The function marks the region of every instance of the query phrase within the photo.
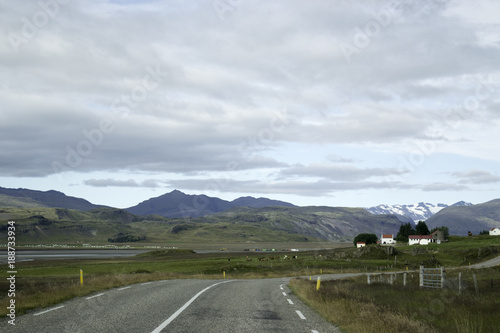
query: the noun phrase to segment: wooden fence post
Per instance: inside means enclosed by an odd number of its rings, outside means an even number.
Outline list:
[[[440,275],[441,273],[441,289],[443,289],[445,284],[445,275],[444,266],[441,266]]]
[[[476,275],[477,274],[473,274],[473,278],[475,287],[476,294],[479,294],[479,289],[477,280]]]
[[[406,271],[403,276],[403,285],[406,286],[407,275]]]
[[[420,278],[419,285],[421,287],[425,286],[424,285],[424,266],[421,265],[420,267],[419,280]]]
[[[462,274],[463,273],[459,272],[458,277],[458,282],[459,294],[461,294],[463,288],[462,283]]]

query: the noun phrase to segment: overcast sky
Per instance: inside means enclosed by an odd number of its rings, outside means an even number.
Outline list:
[[[499,198],[500,159],[500,1],[477,1],[289,0],[261,1],[243,0],[93,1],[61,0],[21,1],[0,0],[0,186],[12,188],[53,189],[97,203],[123,208],[176,189],[191,194],[205,194],[230,200],[248,195],[289,201],[297,205],[364,206],[426,202],[451,204],[460,200],[479,203]]]

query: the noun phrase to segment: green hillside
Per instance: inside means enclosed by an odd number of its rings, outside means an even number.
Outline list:
[[[0,234],[6,234],[8,220],[16,220],[17,244],[62,243],[129,243],[133,241],[140,243],[183,243],[187,242],[220,243],[295,242],[328,241],[349,241],[359,233],[396,233],[400,224],[396,217],[391,215],[372,215],[363,209],[322,207],[276,207],[256,208],[240,207],[224,212],[203,217],[190,219],[168,218],[155,215],[137,216],[120,209],[108,208],[97,208],[84,212],[70,209],[39,207],[28,208],[0,208]]]

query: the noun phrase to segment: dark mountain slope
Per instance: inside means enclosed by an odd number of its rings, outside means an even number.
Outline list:
[[[194,220],[212,223],[225,222],[236,224],[250,223],[267,229],[284,231],[327,240],[344,240],[351,239],[359,233],[391,233],[395,235],[399,229],[401,222],[396,215],[374,215],[362,208],[324,207],[311,206],[307,207],[275,207],[254,208],[240,207]]]
[[[17,207],[21,208],[34,207],[46,207],[59,208],[74,209],[84,211],[104,206],[95,205],[84,199],[68,196],[61,192],[52,190],[46,191],[41,191],[26,189],[11,189],[0,187],[0,207]]]
[[[488,230],[494,227],[500,227],[500,199],[496,199],[485,203],[469,206],[453,206],[445,208],[427,220],[426,223],[430,229],[435,227],[446,226],[448,227],[451,235],[458,235],[465,236],[470,230],[474,235],[484,230]]]
[[[137,205],[126,209],[129,212],[136,215],[149,215],[153,214],[167,217],[176,218],[199,217],[228,210],[232,208],[241,206],[252,207],[283,206],[293,206],[292,204],[280,201],[263,198],[244,197],[236,199],[231,202],[219,198],[202,195],[189,195],[177,190],[172,191],[172,192],[144,201]]]

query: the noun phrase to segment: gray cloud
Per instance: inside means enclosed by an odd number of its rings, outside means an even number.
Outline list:
[[[421,187],[423,191],[429,192],[450,191],[464,191],[470,189],[467,187],[468,186],[449,183],[431,183],[433,184],[428,184]]]
[[[171,187],[189,190],[204,191],[212,190],[223,192],[246,193],[275,194],[287,194],[318,197],[319,196],[327,196],[332,195],[337,192],[355,190],[378,189],[403,189],[416,188],[413,186],[404,184],[399,182],[393,181],[374,182],[364,181],[359,182],[355,181],[349,182],[334,182],[326,180],[308,181],[301,180],[275,181],[249,180],[241,180],[226,178],[221,178],[217,179],[190,179],[172,180],[168,182]]]
[[[489,172],[480,170],[467,170],[469,171],[458,172],[454,172],[452,175],[460,179],[459,182],[462,184],[491,184],[500,182],[500,176],[496,176]]]
[[[86,172],[102,171],[163,172],[176,173],[179,177],[204,175],[214,172],[272,169],[281,180],[269,188],[261,181],[239,184],[250,190],[325,194],[337,189],[386,188],[400,184],[374,182],[372,178],[402,174],[392,168],[343,166],[359,159],[330,158],[331,165],[283,160],[272,154],[294,144],[315,145],[352,145],[382,151],[419,139],[437,142],[429,135],[436,126],[453,133],[453,126],[443,126],[443,114],[476,93],[478,75],[497,77],[499,65],[498,49],[498,19],[476,20],[462,6],[465,2],[432,1],[411,2],[361,1],[242,1],[221,19],[210,1],[180,1],[120,2],[93,0],[83,3],[71,1],[28,36],[22,34],[30,29],[22,25],[42,10],[38,2],[14,1],[2,2],[0,30],[5,35],[0,41],[0,173],[7,177],[42,177],[65,171]],[[466,119],[467,128],[459,133],[462,139],[474,142],[476,124],[490,131],[498,126],[498,80],[491,84],[490,93]],[[461,184],[498,182],[494,174],[454,174]],[[358,49],[349,62],[341,48],[344,43]],[[440,134],[447,144],[439,147],[445,154],[454,141],[445,133]],[[471,155],[476,152],[473,144],[461,147],[460,154]],[[381,28],[370,36],[363,36],[368,26]],[[105,186],[106,181],[90,179],[89,186]],[[380,21],[380,14],[390,10],[387,24]],[[304,181],[301,177],[315,177],[323,179],[316,182]],[[444,184],[433,184],[424,189],[444,188]],[[102,121],[113,127],[103,130]]]
[[[111,179],[89,179],[84,181],[85,185],[96,187],[138,187],[155,188],[160,187],[160,181],[152,179],[146,180],[138,183],[138,182],[132,179],[127,180],[123,180]]]
[[[393,175],[403,175],[405,172],[396,169],[380,168],[360,168],[349,165],[341,165],[325,163],[314,163],[316,164],[304,165],[296,165],[282,170],[280,174],[282,176],[293,176],[318,177],[330,180],[341,181],[361,181],[373,177],[385,177]]]

